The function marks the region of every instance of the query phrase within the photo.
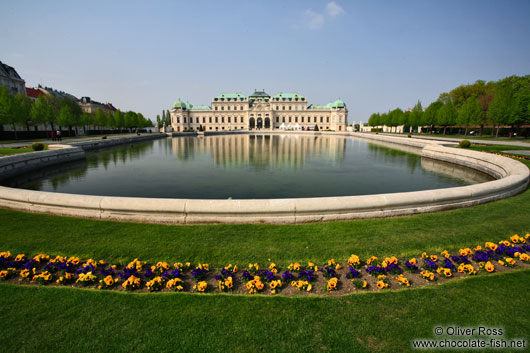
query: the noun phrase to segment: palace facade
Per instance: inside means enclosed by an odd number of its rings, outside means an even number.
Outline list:
[[[263,91],[256,91],[248,97],[240,93],[224,93],[213,98],[211,106],[203,105],[194,106],[179,100],[174,105],[171,111],[171,126],[174,131],[220,131],[249,130],[274,130],[278,129],[291,130],[314,130],[317,126],[319,130],[340,131],[345,131],[347,123],[347,112],[346,104],[340,99],[325,105],[308,105],[306,98],[296,93],[279,93],[272,97]]]

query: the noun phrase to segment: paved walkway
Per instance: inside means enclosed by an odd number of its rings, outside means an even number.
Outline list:
[[[35,142],[39,142],[45,144],[66,144],[74,142],[85,141],[96,140],[100,140],[103,136],[79,136],[81,137],[65,138],[63,137],[62,141],[45,140],[35,141],[25,141],[9,143],[4,144],[0,144],[0,147],[20,147],[29,146]],[[106,136],[110,139],[136,136],[136,134],[122,134],[116,135],[110,134]]]
[[[530,150],[508,150],[506,151],[502,151],[503,153],[507,153],[523,155],[530,156]]]
[[[530,147],[530,139],[528,142],[518,141],[508,141],[504,140],[500,141],[492,140],[468,139],[471,143],[475,143],[493,145],[505,145],[525,147]],[[413,138],[424,139],[443,141],[458,142],[466,138],[446,138],[438,136],[416,135],[412,135]],[[383,135],[396,136],[407,138],[407,135],[385,134]]]

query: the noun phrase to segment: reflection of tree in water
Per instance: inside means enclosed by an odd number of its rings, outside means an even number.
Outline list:
[[[147,153],[153,150],[153,140],[146,143],[133,144],[128,146],[117,146],[102,150],[88,152],[85,160],[74,161],[51,166],[22,175],[4,182],[3,185],[14,187],[20,187],[33,190],[42,190],[44,183],[47,179],[55,192],[59,186],[68,184],[72,181],[83,179],[86,175],[89,169],[97,169],[102,164],[106,171],[110,163],[117,165],[121,162],[122,166],[130,161],[140,159]]]
[[[397,164],[401,165],[404,158],[411,175],[413,174],[420,164],[421,160],[420,156],[384,146],[379,145],[372,143],[367,143],[369,154],[371,158],[377,161],[382,161],[383,165]]]
[[[224,168],[235,167],[246,167],[250,166],[258,170],[265,170],[271,168],[281,168],[285,167],[297,169],[302,168],[309,159],[319,158],[340,165],[344,159],[346,148],[344,137],[325,136],[281,135],[256,134],[244,135],[228,135],[201,137],[185,137],[173,138],[171,142],[174,155],[181,161],[194,160],[197,155],[211,156],[215,164]]]

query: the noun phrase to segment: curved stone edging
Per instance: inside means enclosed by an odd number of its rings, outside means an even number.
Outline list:
[[[484,183],[460,187],[410,192],[355,196],[287,199],[230,200],[166,199],[78,195],[37,191],[0,187],[0,207],[31,212],[121,221],[178,224],[205,223],[258,223],[287,224],[322,221],[332,221],[408,215],[472,206],[512,196],[525,190],[529,183],[530,171],[525,165],[509,158],[473,151],[445,147],[437,142],[369,134],[332,133],[339,136],[356,136],[421,149],[422,157],[448,162],[479,170],[493,176],[496,180]],[[61,150],[40,152],[41,156],[25,157],[33,162],[25,164],[19,161],[8,163],[4,160],[20,156],[4,157],[0,162],[0,178],[4,178],[4,173],[15,174],[14,170],[27,170],[29,164],[34,169],[39,163],[34,161],[40,158],[44,167],[50,162],[57,163],[62,159],[58,156],[84,156],[84,150],[119,144],[119,141],[106,144],[99,140],[96,147],[88,142],[75,143]],[[124,143],[134,142],[141,139],[133,137],[126,139],[116,139]],[[56,157],[48,156],[45,152],[57,152]],[[153,138],[166,137],[159,134],[147,137]]]

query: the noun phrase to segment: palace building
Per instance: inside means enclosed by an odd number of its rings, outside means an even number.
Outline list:
[[[174,131],[221,131],[250,130],[314,130],[317,126],[320,130],[337,131],[345,131],[347,123],[347,112],[346,104],[340,99],[325,105],[308,105],[306,98],[296,93],[281,93],[271,96],[263,91],[256,91],[248,97],[240,93],[224,93],[213,98],[211,106],[203,105],[194,106],[179,100],[174,105],[171,111],[171,126]]]

